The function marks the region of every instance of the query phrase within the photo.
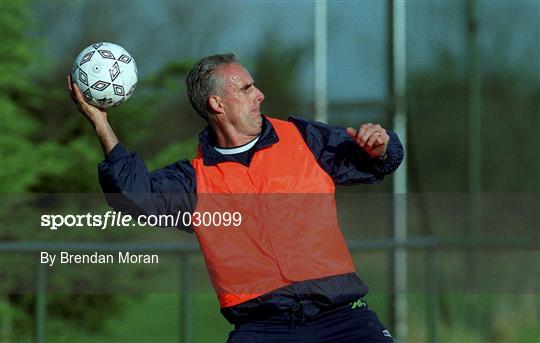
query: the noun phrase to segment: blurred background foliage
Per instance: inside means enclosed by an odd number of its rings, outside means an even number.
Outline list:
[[[76,54],[89,43],[101,40],[122,42],[126,35],[123,29],[127,21],[146,21],[145,11],[134,10],[120,20],[114,14],[124,10],[125,3],[113,2],[98,16],[76,16],[72,13],[91,13],[100,2],[59,2],[55,5],[2,0],[0,14],[0,121],[0,178],[2,202],[0,241],[26,240],[27,234],[20,228],[31,227],[30,217],[39,215],[24,199],[12,195],[32,193],[99,193],[96,164],[104,158],[91,127],[70,101],[65,78]],[[219,11],[208,11],[212,3],[173,2],[160,4],[164,22],[143,37],[130,37],[129,45],[138,47],[138,55],[134,55],[141,70],[150,65],[140,76],[139,87],[130,101],[110,111],[109,118],[117,134],[125,145],[142,156],[151,171],[182,159],[195,157],[198,132],[206,125],[192,110],[187,99],[184,81],[186,74],[195,61],[207,54],[228,51],[245,37],[235,36],[221,40],[216,31],[228,37],[221,25],[231,25],[233,12],[242,14],[241,3],[222,3]],[[513,38],[520,36],[519,25],[500,19],[507,16],[504,3],[494,10],[483,4],[485,16],[480,20],[487,43],[482,42],[482,191],[488,193],[538,193],[540,188],[540,73],[539,24],[530,22],[533,40],[523,44],[527,49],[516,53],[518,62],[512,63]],[[432,62],[409,70],[408,79],[409,190],[413,193],[467,193],[468,129],[466,70],[463,54],[457,53],[450,34],[447,42],[444,36],[432,37],[423,54],[430,54]],[[313,40],[287,40],[287,27],[270,23],[257,40],[259,45],[247,43],[246,53],[239,56],[266,95],[262,111],[283,119],[292,114],[313,118],[312,72],[305,69],[312,64]],[[153,297],[154,302],[126,296],[106,294],[67,294],[48,297],[49,336],[82,341],[93,335],[107,342],[115,334],[110,322],[122,314],[133,317],[131,322],[123,322],[125,327],[144,327],[145,321],[133,314],[148,307],[175,316],[163,309],[165,304],[178,301],[177,296]],[[516,318],[514,328],[506,328],[508,318],[495,315],[499,305],[486,304],[489,322],[480,330],[467,328],[460,317],[466,306],[451,298],[441,299],[442,316],[448,341],[526,341],[538,333],[537,294],[527,294],[522,303],[527,318],[522,318],[519,311],[508,312]],[[2,256],[0,313],[4,319],[0,324],[0,339],[28,340],[31,336],[35,298],[29,294],[9,294],[9,280],[20,276],[22,270],[33,272],[36,268],[30,259]],[[330,123],[356,126],[362,122],[376,120],[390,128],[391,122],[384,107],[369,115],[353,108],[340,113],[339,103],[346,90],[334,86],[330,98]],[[415,2],[411,6],[420,13],[422,9],[440,18],[449,16],[449,27],[463,25],[462,2],[453,2],[437,8],[427,3]],[[196,330],[205,331],[205,325],[217,325],[224,332],[230,328],[218,316],[215,301],[211,295],[199,301],[217,316],[209,316],[198,307]],[[382,292],[390,280],[378,277],[380,269],[368,267],[371,258],[375,267],[384,256],[362,256],[362,269]],[[343,189],[339,192],[387,192],[392,189],[389,177],[383,184]],[[40,35],[40,29],[51,24],[50,36],[63,28],[84,27],[69,33],[70,40],[60,40]],[[524,18],[529,8],[538,10],[538,4],[508,2],[508,11]],[[166,49],[155,36],[163,29],[180,31]],[[380,44],[380,34],[367,30],[353,44]],[[348,7],[358,4],[343,2],[340,15],[330,16],[330,25],[343,28],[346,23],[342,18]],[[162,49],[166,56],[159,64],[143,53]],[[368,227],[361,237],[379,237],[382,233]],[[412,33],[409,39],[412,63],[417,54]],[[134,240],[133,234],[119,233],[113,239]],[[78,273],[79,282],[94,282],[88,274]],[[374,293],[375,303],[385,305],[386,297]],[[339,44],[341,37],[330,29],[330,40]],[[61,6],[59,17],[66,22],[59,26],[53,19]],[[285,17],[284,3],[280,10],[268,13]],[[247,31],[255,19],[245,17]],[[365,54],[377,60],[377,54],[366,49]],[[332,71],[339,67],[340,62],[330,61]],[[201,336],[202,343],[214,336]],[[18,265],[15,270],[3,267],[9,265]],[[46,233],[32,237],[45,239]],[[429,229],[418,234],[433,234]],[[52,280],[58,286],[63,280]],[[95,236],[96,240],[112,239]],[[385,98],[383,86],[380,98]]]

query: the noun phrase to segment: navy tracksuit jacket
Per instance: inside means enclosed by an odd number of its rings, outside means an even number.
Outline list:
[[[110,205],[118,210],[131,213],[160,214],[194,210],[196,205],[196,183],[195,171],[188,160],[182,160],[158,170],[149,173],[143,161],[137,154],[127,151],[121,144],[117,144],[103,162],[98,165],[100,183]],[[303,319],[318,318],[326,313],[340,309],[347,311],[349,304],[356,301],[367,293],[368,287],[355,273],[298,282],[238,305],[220,310],[227,320],[238,327],[244,327],[272,318],[274,324],[287,318],[294,322],[300,311]],[[350,138],[344,128],[328,126],[322,123],[292,117],[288,120],[293,122],[321,167],[329,174],[337,185],[372,184],[382,181],[383,177],[397,169],[403,158],[403,149],[396,134],[387,130],[390,137],[387,152],[388,158],[383,161],[373,159]],[[210,165],[226,161],[235,161],[248,166],[254,153],[275,143],[279,138],[268,120],[264,117],[261,135],[257,142],[249,151],[234,155],[222,155],[212,148],[216,145],[208,127],[199,134],[199,144],[205,164]],[[365,306],[358,311],[350,313],[369,316],[371,312]],[[188,232],[193,232],[190,227],[181,227]],[[388,337],[379,333],[380,337]],[[340,326],[332,325],[334,329]]]

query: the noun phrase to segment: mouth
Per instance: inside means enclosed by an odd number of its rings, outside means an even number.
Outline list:
[[[257,115],[256,117],[257,123],[259,127],[262,127],[262,116],[259,110],[258,112],[257,110],[256,115]]]

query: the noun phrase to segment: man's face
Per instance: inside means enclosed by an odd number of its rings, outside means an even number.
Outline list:
[[[253,79],[247,70],[239,64],[235,63],[220,66],[217,71],[219,72],[223,81],[221,88],[220,96],[222,100],[223,111],[226,116],[228,121],[236,128],[237,132],[247,135],[257,136],[260,133],[262,125],[262,119],[260,109],[260,105],[264,99],[264,95],[254,84]]]

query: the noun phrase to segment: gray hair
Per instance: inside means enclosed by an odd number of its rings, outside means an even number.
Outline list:
[[[217,88],[222,85],[222,79],[216,76],[215,70],[222,64],[227,64],[238,63],[236,55],[232,53],[207,56],[194,65],[188,74],[186,80],[188,98],[196,112],[208,122],[210,113],[207,102],[210,96],[216,94]]]

